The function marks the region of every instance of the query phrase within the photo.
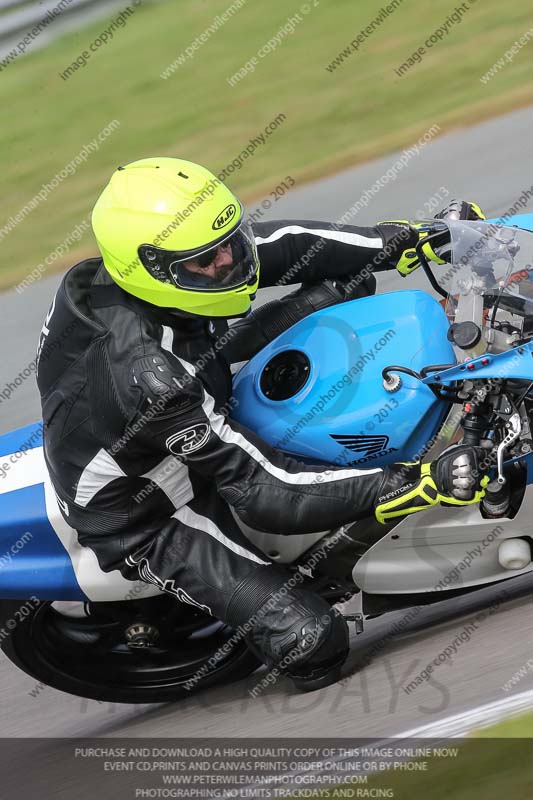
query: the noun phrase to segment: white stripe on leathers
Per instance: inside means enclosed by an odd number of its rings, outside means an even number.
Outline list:
[[[268,461],[258,448],[249,441],[239,432],[232,429],[223,416],[214,411],[214,399],[204,390],[204,399],[202,406],[205,414],[208,418],[214,433],[227,444],[236,445],[242,449],[272,476],[288,484],[295,485],[309,485],[315,483],[325,483],[342,480],[347,480],[366,475],[381,473],[383,471],[378,468],[370,470],[346,469],[340,470],[336,469],[323,471],[319,473],[311,471],[307,472],[290,473]],[[187,361],[178,357],[178,359],[188,373],[194,376],[196,372],[195,367]]]
[[[372,238],[366,237],[360,234],[331,230],[307,228],[297,225],[290,225],[277,230],[269,236],[265,237],[255,237],[255,241],[257,245],[271,243],[289,234],[295,235],[305,233],[309,233],[322,238],[356,246],[380,249],[383,247],[383,241],[381,237]]]
[[[223,534],[213,521],[194,512],[190,507],[185,505],[177,510],[173,516],[184,524],[188,526],[206,533],[216,539],[229,549],[241,556],[260,564],[267,565],[272,562],[262,560],[255,555],[233,541]],[[167,326],[163,326],[163,334],[161,346],[177,358],[173,352],[172,348],[173,338],[173,332],[171,328]],[[192,365],[182,359],[178,359],[182,364],[190,375],[194,376],[197,373]]]
[[[78,506],[86,507],[96,494],[116,479],[123,477],[127,477],[125,473],[109,453],[105,449],[101,448],[89,463],[85,467],[82,472],[79,479],[74,501]]]
[[[188,468],[174,456],[168,456],[151,470],[143,474],[142,477],[152,481],[164,492],[177,509],[191,500],[194,496]]]
[[[270,565],[271,562],[263,560],[243,547],[234,542],[224,534],[220,530],[212,520],[198,514],[188,506],[185,506],[175,512],[173,516],[187,526],[206,533],[214,538],[234,553],[262,565]]]

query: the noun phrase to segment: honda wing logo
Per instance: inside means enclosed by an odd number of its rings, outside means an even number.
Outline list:
[[[210,426],[204,422],[187,428],[170,436],[166,441],[166,446],[173,455],[187,455],[200,449],[208,440],[210,433]]]
[[[388,448],[389,438],[387,435],[330,435],[340,446],[355,453],[361,454],[351,463],[359,463],[377,458],[396,451],[396,448]]]

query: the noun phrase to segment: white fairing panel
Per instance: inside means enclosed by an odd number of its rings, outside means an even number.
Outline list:
[[[353,576],[356,585],[369,594],[403,594],[479,586],[533,571],[533,562],[523,569],[511,570],[502,568],[498,559],[498,549],[501,542],[508,538],[523,537],[533,540],[533,492],[530,487],[515,519],[483,519],[477,505],[460,508],[438,507],[408,517],[368,550],[354,567]]]
[[[233,512],[234,517],[238,525],[244,534],[253,544],[274,561],[287,564],[294,561],[314,544],[326,535],[326,531],[309,534],[273,534],[255,530],[248,526]]]

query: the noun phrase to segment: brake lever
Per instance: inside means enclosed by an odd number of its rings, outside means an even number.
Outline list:
[[[503,485],[507,482],[503,471],[504,454],[508,447],[518,439],[522,430],[521,418],[519,413],[515,412],[510,417],[506,425],[509,431],[497,448],[497,480],[498,484]]]

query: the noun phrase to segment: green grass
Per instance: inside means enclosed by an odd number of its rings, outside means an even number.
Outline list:
[[[529,739],[533,738],[533,713],[526,713],[481,730],[474,735],[478,738],[516,738]]]
[[[0,227],[114,118],[121,126],[72,176],[64,180],[39,207],[1,241],[0,285],[17,282],[39,264],[89,212],[97,196],[116,165],[155,154],[181,156],[220,171],[279,113],[287,114],[286,121],[228,181],[237,193],[248,200],[270,190],[288,174],[300,183],[411,144],[435,123],[445,131],[531,102],[532,42],[486,86],[478,80],[531,25],[531,0],[484,0],[475,5],[444,41],[430,51],[423,62],[400,79],[393,72],[446,18],[456,6],[448,1],[406,0],[347,61],[330,74],[325,68],[374,17],[381,6],[371,0],[321,0],[274,52],[259,61],[256,71],[232,87],[226,81],[300,8],[279,0],[260,5],[250,0],[166,81],[159,76],[232,0],[176,0],[142,5],[106,46],[94,53],[86,66],[65,82],[58,76],[117,15],[59,39],[51,47],[15,61],[1,72],[3,124],[0,129],[3,181]],[[96,250],[90,233],[57,266],[62,267]]]
[[[500,723],[477,732],[469,739],[448,740],[444,743],[430,740],[418,740],[414,743],[406,740],[397,740],[398,747],[433,747],[460,748],[457,758],[428,758],[428,770],[423,772],[384,772],[379,776],[369,777],[368,784],[353,784],[354,789],[392,789],[395,800],[495,800],[506,798],[514,800],[529,800],[533,795],[533,762],[531,758],[531,739],[533,735],[533,712]],[[333,789],[323,791],[316,800],[333,800],[335,796]]]

